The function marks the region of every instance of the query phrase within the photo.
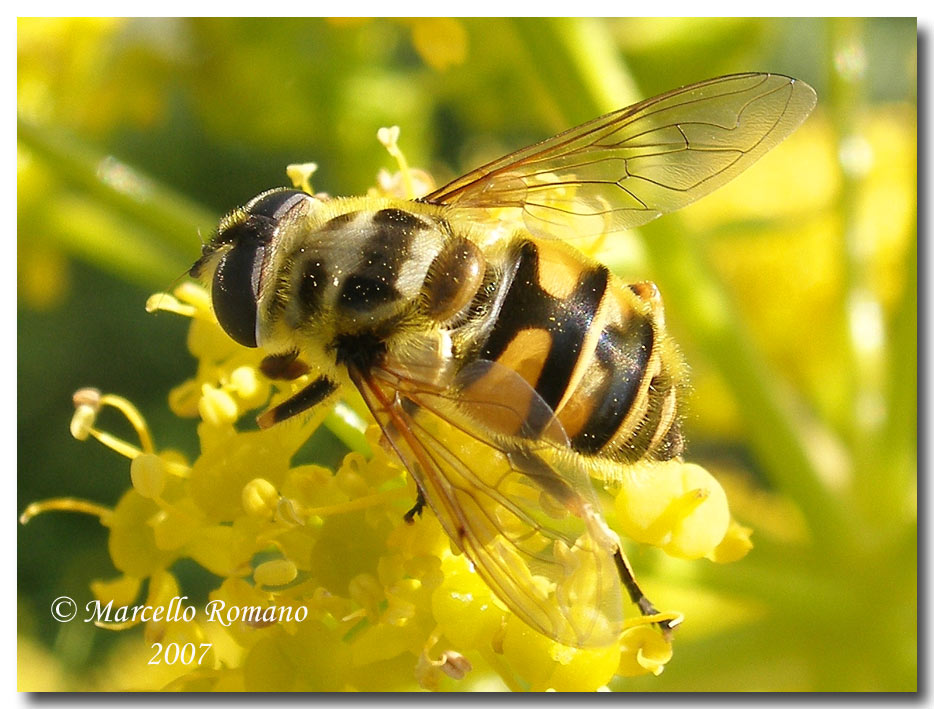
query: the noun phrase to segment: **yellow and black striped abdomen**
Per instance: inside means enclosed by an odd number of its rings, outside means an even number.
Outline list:
[[[602,266],[561,242],[526,238],[516,243],[507,272],[512,274],[495,321],[476,356],[493,361],[519,373],[555,412],[569,438],[573,449],[581,454],[631,462],[646,458],[664,460],[681,454],[678,405],[681,359],[664,332],[662,303],[653,283],[625,284]]]

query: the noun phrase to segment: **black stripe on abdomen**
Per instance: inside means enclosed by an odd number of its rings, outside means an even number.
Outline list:
[[[603,375],[603,384],[594,396],[598,401],[584,425],[571,439],[572,447],[579,452],[592,454],[598,452],[613,438],[636,401],[654,345],[654,328],[651,321],[641,316],[637,316],[623,325],[609,323],[601,333],[595,351],[595,364]]]
[[[608,271],[604,265],[581,270],[574,290],[565,298],[558,298],[545,291],[540,285],[538,248],[531,242],[523,242],[518,254],[518,265],[496,321],[485,344],[479,354],[480,358],[494,361],[501,357],[517,334],[527,329],[547,331],[552,339],[537,382],[529,382],[553,411],[563,398],[580,355],[583,342],[608,285]]]

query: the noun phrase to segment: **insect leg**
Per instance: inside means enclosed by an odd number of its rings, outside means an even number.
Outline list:
[[[636,581],[631,566],[620,548],[616,547],[614,558],[621,579],[633,603],[636,604],[643,616],[649,617],[658,615],[658,611],[654,605],[645,595]],[[656,623],[666,638],[670,636],[671,632],[680,621],[664,620]]]
[[[257,418],[257,422],[260,428],[264,429],[300,413],[320,403],[337,390],[338,385],[326,377],[322,376],[314,380],[294,395],[278,405],[266,411]]]
[[[422,489],[416,480],[417,496],[416,501],[413,506],[404,516],[405,523],[412,523],[415,517],[421,515],[423,509],[426,504],[426,500]],[[401,401],[402,408],[409,416],[414,418],[420,407],[408,398],[403,398]]]
[[[411,523],[416,516],[420,516],[425,505],[426,501],[421,487],[417,485],[417,498],[415,503],[411,509],[403,516],[406,523]]]

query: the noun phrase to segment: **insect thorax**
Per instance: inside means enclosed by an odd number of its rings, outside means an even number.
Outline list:
[[[453,310],[465,307],[470,298],[461,292],[477,286],[477,277],[465,280],[458,277],[460,271],[483,275],[482,257],[474,244],[453,235],[445,219],[415,204],[410,212],[405,202],[387,202],[383,208],[374,209],[365,202],[352,201],[349,210],[332,215],[336,208],[324,205],[325,219],[312,215],[307,222],[283,237],[277,252],[277,263],[269,271],[276,279],[275,288],[269,288],[263,304],[264,344],[273,347],[282,346],[290,338],[299,338],[299,349],[332,349],[340,338],[363,336],[385,342],[407,331],[429,328],[453,314]]]

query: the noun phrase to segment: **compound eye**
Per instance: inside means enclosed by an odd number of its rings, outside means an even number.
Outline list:
[[[309,198],[308,194],[300,190],[286,189],[275,189],[260,195],[247,205],[246,209],[251,215],[259,217],[266,217],[273,220],[279,220],[294,206],[299,202]]]
[[[257,347],[257,312],[260,278],[265,252],[264,247],[259,243],[253,242],[239,242],[222,257],[218,264],[213,278],[212,301],[215,314],[221,326],[230,337],[240,344],[249,347]]]

